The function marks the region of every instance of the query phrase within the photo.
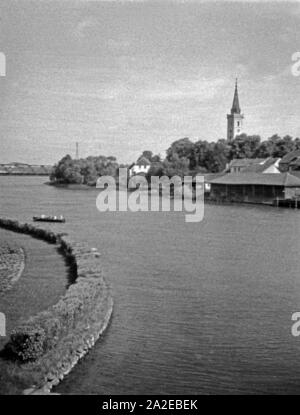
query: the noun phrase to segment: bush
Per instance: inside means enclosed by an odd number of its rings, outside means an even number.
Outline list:
[[[36,360],[43,355],[44,351],[44,347],[46,339],[46,334],[43,328],[37,325],[28,323],[17,329],[11,334],[10,342],[7,345],[6,350],[16,358],[23,362],[34,360]]]

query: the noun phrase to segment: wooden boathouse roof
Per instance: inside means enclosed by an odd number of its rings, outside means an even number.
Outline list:
[[[236,185],[261,185],[272,186],[295,187],[300,187],[300,178],[297,177],[288,173],[229,173],[211,181],[211,184]]]

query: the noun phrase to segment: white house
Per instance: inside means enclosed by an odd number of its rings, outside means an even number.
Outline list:
[[[131,176],[139,174],[145,174],[149,171],[151,164],[151,162],[145,157],[143,156],[139,158],[136,163],[132,164],[129,169],[129,176]]]

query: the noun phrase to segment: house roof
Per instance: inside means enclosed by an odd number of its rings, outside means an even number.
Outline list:
[[[215,179],[220,177],[226,174],[225,172],[221,172],[217,173],[208,173],[204,174],[204,181],[207,183],[209,183]]]
[[[300,167],[300,156],[296,158],[296,160],[291,161],[290,166],[296,167]]]
[[[296,150],[291,152],[287,154],[281,159],[280,163],[289,163],[295,159],[299,157],[300,157],[300,149],[298,150]]]
[[[229,163],[229,167],[247,167],[251,165],[256,164],[264,163],[267,160],[262,158],[251,159],[247,158],[242,158],[244,159],[234,159]]]
[[[294,176],[299,178],[300,180],[300,170],[291,170],[290,173],[291,174]]]
[[[249,174],[241,173],[230,173],[215,179],[211,181],[211,184],[237,185],[269,185],[289,187],[300,187],[300,178],[297,177],[288,173],[281,173],[277,174],[267,173],[247,173]]]
[[[263,163],[255,163],[249,166],[244,168],[242,171],[242,173],[251,173],[249,172],[256,173],[262,173],[267,169],[272,166],[276,164],[280,158],[275,158],[269,157],[271,158],[265,159]]]

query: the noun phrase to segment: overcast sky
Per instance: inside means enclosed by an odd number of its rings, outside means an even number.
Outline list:
[[[131,162],[145,149],[162,154],[174,140],[188,136],[193,140],[204,139],[211,141],[226,137],[226,116],[232,104],[235,76],[239,78],[240,102],[245,118],[245,131],[250,134],[260,134],[264,139],[275,133],[300,136],[300,78],[291,75],[292,53],[300,50],[300,3],[284,2],[234,2],[166,1],[111,0],[17,1],[6,0],[1,2],[0,50],[7,55],[7,76],[0,78],[0,135],[1,145],[0,162],[21,161],[32,163],[53,163],[67,153],[75,154],[75,141],[79,142],[81,156],[100,154],[117,156],[119,162]]]

